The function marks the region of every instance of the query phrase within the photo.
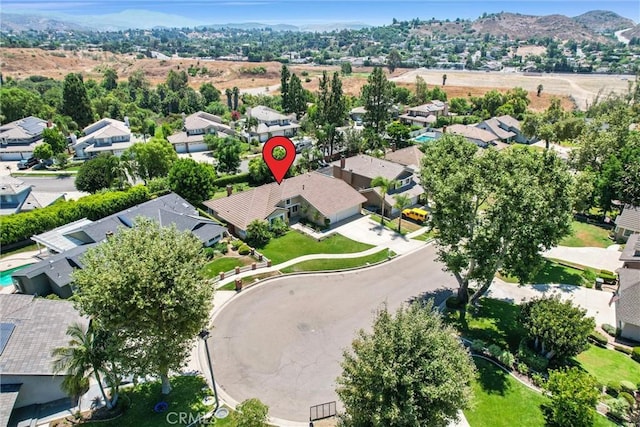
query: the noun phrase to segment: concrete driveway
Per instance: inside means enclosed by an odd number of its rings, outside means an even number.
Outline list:
[[[376,311],[385,302],[391,311],[412,298],[434,296],[437,303],[444,300],[456,285],[455,278],[442,271],[442,266],[434,261],[435,247],[422,244],[422,248],[407,255],[369,269],[343,273],[303,275],[279,278],[246,290],[223,307],[214,318],[214,326],[210,340],[216,381],[225,400],[233,404],[256,396],[270,407],[270,416],[281,419],[308,423],[310,406],[326,402],[337,400],[335,380],[341,372],[342,351],[349,347],[358,329],[369,330]]]
[[[403,254],[424,246],[424,242],[410,239],[380,225],[378,222],[374,221],[368,216],[364,216],[339,226],[332,230],[340,234],[353,240],[378,246],[388,247],[398,254]]]
[[[619,260],[621,252],[614,250],[609,250],[604,248],[588,247],[571,247],[557,246],[542,254],[546,257],[559,259],[597,269],[606,270],[613,272],[617,269],[621,267],[623,263]]]

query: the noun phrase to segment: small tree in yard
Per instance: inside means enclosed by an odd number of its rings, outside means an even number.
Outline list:
[[[237,427],[264,427],[268,426],[267,421],[268,411],[269,407],[256,398],[252,398],[244,401],[241,404],[237,406],[234,416]]]
[[[576,367],[567,369],[551,371],[544,387],[550,394],[551,403],[543,405],[543,410],[548,426],[557,427],[569,426],[574,427],[589,427],[593,425],[596,414],[595,408],[600,394],[597,382],[595,378]]]
[[[262,247],[268,243],[273,236],[269,226],[269,222],[262,220],[254,220],[248,224],[246,231],[246,239],[248,244],[255,247]]]
[[[69,158],[67,154],[63,152],[64,153],[59,153],[55,155],[55,161],[60,169],[64,169],[67,165],[69,160]]]
[[[394,207],[400,211],[400,214],[398,218],[398,234],[401,231],[402,211],[406,208],[411,205],[411,201],[409,197],[405,195],[399,195],[394,196],[394,197],[395,202]]]
[[[549,359],[555,358],[562,362],[588,348],[588,337],[595,327],[595,320],[590,317],[585,317],[586,311],[573,305],[571,301],[561,301],[559,295],[534,299],[522,305],[520,318],[529,338],[532,342],[535,350]]]
[[[54,154],[52,149],[50,145],[46,143],[39,144],[41,145],[36,146],[33,152],[33,156],[38,159],[43,160],[47,160],[52,158]]]
[[[369,334],[361,330],[352,345],[353,352],[345,351],[342,364],[343,372],[337,380],[338,386],[337,392],[345,407],[345,412],[342,417],[343,425],[347,427],[446,426],[457,417],[457,411],[469,407],[472,392],[470,384],[475,372],[474,364],[468,352],[459,341],[452,328],[443,323],[440,316],[433,308],[433,304],[430,300],[426,305],[414,304],[407,308],[401,308],[393,315],[384,308],[378,313],[373,325],[373,332]]]

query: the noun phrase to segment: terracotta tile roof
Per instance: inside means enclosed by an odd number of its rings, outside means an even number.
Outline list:
[[[264,185],[223,198],[204,202],[204,205],[213,210],[218,217],[242,230],[246,230],[247,225],[253,220],[266,218],[277,209],[283,209],[277,205],[286,200],[299,196],[303,198],[323,215],[327,217],[333,214],[365,202],[367,199],[343,181],[317,172],[311,172],[283,180],[281,184],[273,183]]]

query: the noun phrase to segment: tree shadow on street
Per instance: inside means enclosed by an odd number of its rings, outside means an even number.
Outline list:
[[[453,295],[453,290],[449,288],[443,288],[427,291],[411,297],[406,301],[411,304],[416,303],[425,303],[431,299],[434,301],[434,307],[436,307],[445,301],[449,296]]]

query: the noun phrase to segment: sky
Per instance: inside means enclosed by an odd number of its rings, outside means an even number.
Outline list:
[[[605,0],[550,0],[546,1],[514,0],[510,1],[426,0],[346,0],[341,1],[327,0],[172,0],[110,0],[106,1],[76,0],[47,1],[39,0],[4,0],[1,7],[4,12],[27,12],[48,15],[53,18],[60,15],[91,15],[116,14],[128,10],[145,10],[187,18],[178,22],[186,22],[194,25],[247,22],[257,22],[271,24],[283,23],[297,25],[336,22],[354,22],[375,25],[389,24],[394,17],[400,20],[407,20],[415,18],[430,19],[478,18],[484,12],[490,13],[502,11],[536,15],[559,14],[575,16],[588,11],[600,9],[610,10],[635,21],[640,22],[640,0],[611,1]]]

